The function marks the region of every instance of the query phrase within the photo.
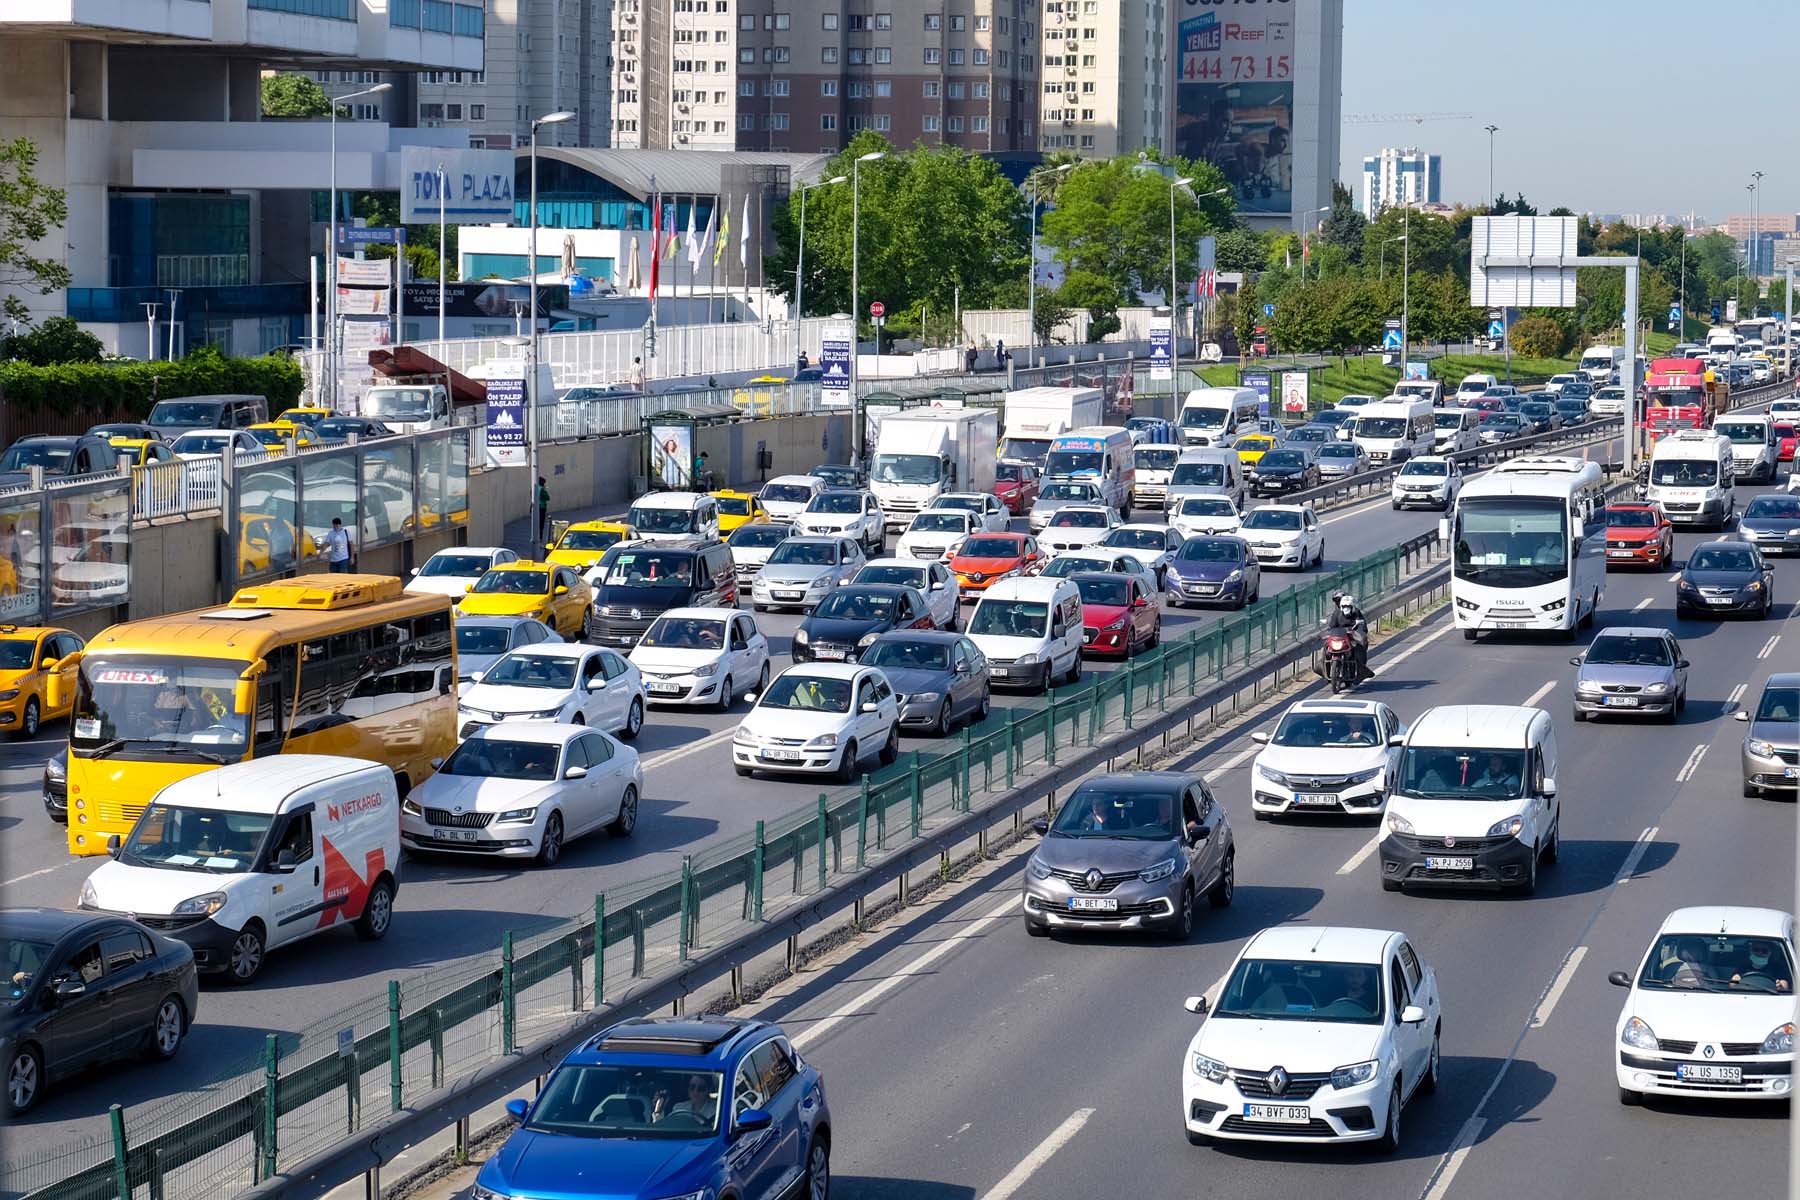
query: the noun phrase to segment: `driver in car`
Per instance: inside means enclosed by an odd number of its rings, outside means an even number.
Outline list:
[[[1750,943],[1745,964],[1731,976],[1731,983],[1735,986],[1741,984],[1745,975],[1758,975],[1772,980],[1777,991],[1786,992],[1792,990],[1789,979],[1775,977],[1776,968],[1772,967],[1774,946],[1769,942],[1758,940]]]

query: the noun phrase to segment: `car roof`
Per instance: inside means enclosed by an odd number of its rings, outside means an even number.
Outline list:
[[[796,535],[783,540],[786,541],[801,544],[835,545],[847,539],[837,535]]]
[[[963,639],[964,635],[955,630],[897,629],[883,633],[877,639],[877,643],[895,641],[916,641],[932,644],[953,645]]]
[[[812,662],[792,665],[779,673],[783,676],[810,677],[849,680],[853,680],[860,674],[873,669],[850,663]]]
[[[789,474],[779,476],[766,482],[762,487],[778,484],[795,484],[805,486],[819,485],[823,487],[823,482],[819,477],[808,474]]]
[[[541,642],[526,646],[516,648],[508,654],[525,655],[565,659],[580,659],[602,648],[588,643]]]
[[[1304,504],[1265,504],[1249,511],[1253,513],[1260,511],[1281,511],[1299,513],[1310,510],[1312,506]]]
[[[692,1064],[694,1059],[726,1056],[761,1032],[780,1029],[769,1022],[725,1017],[699,1018],[633,1018],[609,1027],[590,1038],[569,1055],[565,1062],[593,1062],[604,1054],[676,1059],[684,1066]]]
[[[858,592],[876,595],[894,596],[918,594],[918,590],[910,585],[873,582],[848,583],[838,588],[835,594],[841,595],[852,592]]]
[[[1123,792],[1163,793],[1199,782],[1201,778],[1197,773],[1174,771],[1135,771],[1131,772],[1097,774],[1082,781],[1075,790],[1076,795],[1088,787],[1104,786],[1108,791]]]
[[[262,813],[278,813],[295,792],[314,785],[376,771],[393,778],[387,767],[367,760],[324,755],[290,753],[232,763],[170,783],[157,796],[168,804]]]
[[[896,556],[887,556],[878,558],[869,559],[864,565],[864,569],[871,567],[904,567],[912,569],[927,570],[935,560],[928,560],[908,558]]]
[[[1154,522],[1125,522],[1115,527],[1114,532],[1125,530],[1165,532],[1170,528],[1166,523]]]
[[[1800,687],[1800,671],[1776,671],[1763,685],[1763,691],[1773,687]]]
[[[1673,910],[1659,927],[1659,932],[1711,933],[1716,932],[1783,937],[1792,923],[1793,917],[1784,911],[1775,909],[1737,906],[1693,906]]]
[[[664,617],[678,617],[692,619],[710,619],[727,620],[741,614],[742,610],[723,606],[695,606],[674,608],[666,610],[660,615]]]
[[[486,555],[490,556],[507,549],[507,547],[474,545],[476,546],[459,546],[449,547],[434,553],[432,557],[439,555],[463,555],[467,554]]]
[[[1445,705],[1429,709],[1412,724],[1408,740],[1409,745],[1453,747],[1464,746],[1503,748],[1521,748],[1526,746],[1530,725],[1541,714],[1541,710],[1511,705]]]
[[[469,739],[480,738],[486,740],[562,745],[591,730],[583,725],[528,721],[514,721],[479,727],[468,735]]]
[[[632,502],[632,507],[669,508],[676,509],[689,508],[697,505],[702,499],[711,498],[707,494],[684,491],[666,491],[651,493],[639,496]]]
[[[501,627],[508,628],[531,621],[537,621],[537,618],[526,615],[459,615],[455,617],[454,624],[456,628],[479,626],[480,627]],[[457,609],[452,609],[452,613],[457,613]]]
[[[1379,702],[1373,700],[1351,699],[1308,699],[1297,701],[1289,707],[1289,712],[1373,714],[1379,707]]]
[[[1600,630],[1595,636],[1595,640],[1611,637],[1652,637],[1673,636],[1672,632],[1663,627],[1641,626],[1608,626]]]
[[[1244,958],[1270,958],[1378,964],[1383,961],[1385,948],[1391,940],[1402,935],[1396,931],[1353,927],[1289,925],[1266,929],[1251,938],[1243,953]]]
[[[75,931],[97,922],[127,920],[121,915],[106,915],[44,907],[0,907],[0,931],[9,937],[32,938],[55,942]]]
[[[1074,587],[1065,577],[1042,577],[1016,578],[994,581],[977,602],[982,604],[991,599],[1021,600],[1034,601],[1040,600],[1052,601],[1061,590]]]

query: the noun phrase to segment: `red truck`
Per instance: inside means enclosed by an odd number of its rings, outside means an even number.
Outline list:
[[[1644,423],[1648,440],[1652,443],[1668,432],[1689,428],[1698,429],[1707,427],[1722,408],[1726,389],[1724,382],[1716,379],[1703,360],[1686,358],[1659,358],[1651,362],[1645,380],[1646,406]]]

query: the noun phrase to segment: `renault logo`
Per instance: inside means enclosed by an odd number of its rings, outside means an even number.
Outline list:
[[[1708,1044],[1703,1047],[1703,1053],[1706,1058],[1712,1058],[1715,1054],[1715,1049],[1713,1045]]]
[[[1271,1094],[1275,1096],[1283,1096],[1290,1081],[1289,1075],[1283,1067],[1277,1066],[1269,1071],[1264,1079]]]
[[[1098,890],[1104,881],[1104,875],[1097,869],[1091,869],[1085,874],[1084,881],[1087,889],[1091,891]]]

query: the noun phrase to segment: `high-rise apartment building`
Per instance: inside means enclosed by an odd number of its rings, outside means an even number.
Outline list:
[[[1383,208],[1398,205],[1412,205],[1441,202],[1441,155],[1423,153],[1415,148],[1398,149],[1389,147],[1363,159],[1361,198],[1361,211],[1371,218]]]
[[[754,6],[747,0],[614,0],[611,51],[611,146],[615,148],[731,150],[737,146],[736,129],[740,12]]]
[[[1046,151],[1073,151],[1085,157],[1109,157],[1167,143],[1166,102],[1169,85],[1169,23],[1165,0],[1043,0],[1039,147]]]
[[[1800,232],[1800,214],[1788,212],[1774,212],[1757,215],[1749,213],[1727,215],[1723,230],[1733,239],[1743,243],[1758,226],[1761,233],[1789,234]]]

